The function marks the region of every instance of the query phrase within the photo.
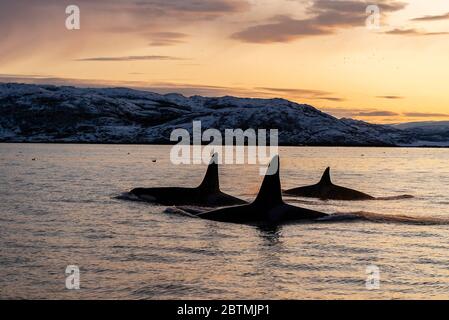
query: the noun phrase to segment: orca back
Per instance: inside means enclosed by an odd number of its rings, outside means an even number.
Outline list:
[[[277,225],[286,222],[298,220],[308,220],[326,216],[326,214],[319,212],[289,205],[284,203],[282,199],[281,182],[280,184],[279,156],[275,156],[272,160],[269,166],[256,199],[251,204],[228,207],[210,211],[198,214],[197,217],[210,220],[225,222],[248,224],[260,224]]]
[[[317,185],[319,189],[319,198],[326,200],[330,199],[337,200],[362,200],[373,199],[375,198],[362,192],[352,189],[333,184],[331,180],[330,173],[330,168],[328,167],[325,171],[320,181]]]

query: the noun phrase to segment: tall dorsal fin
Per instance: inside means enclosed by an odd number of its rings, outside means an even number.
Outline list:
[[[279,157],[277,154],[271,161],[268,167],[267,172],[265,176],[259,192],[254,203],[264,205],[272,205],[282,203],[282,195],[280,179],[279,172],[280,166]]]
[[[204,191],[209,192],[217,192],[220,190],[219,183],[218,162],[218,153],[214,153],[212,156],[205,175],[203,180],[199,187],[200,188]]]
[[[323,174],[323,175],[320,181],[320,184],[332,184],[330,174],[330,167],[327,167]]]

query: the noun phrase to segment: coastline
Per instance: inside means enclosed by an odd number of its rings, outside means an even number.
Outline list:
[[[177,143],[143,143],[121,142],[92,142],[78,141],[80,142],[72,141],[0,141],[0,144],[38,144],[73,145],[77,144],[84,145],[125,145],[157,146],[173,146]],[[395,148],[402,149],[400,148],[415,149],[448,149],[449,145],[445,146],[440,146],[424,145],[420,146],[406,145],[366,145],[360,144],[342,145],[320,144],[308,144],[304,145],[284,144],[279,144],[278,147],[315,147],[338,148]],[[205,144],[201,146],[208,146],[208,144]]]

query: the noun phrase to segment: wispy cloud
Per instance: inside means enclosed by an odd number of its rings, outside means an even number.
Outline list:
[[[185,28],[226,16],[249,10],[252,5],[246,0],[209,0],[205,1],[191,0],[77,0],[72,3],[79,6],[81,10],[81,29],[74,32],[69,32],[64,25],[66,6],[72,2],[56,0],[41,0],[37,1],[21,0],[1,0],[0,5],[0,63],[11,62],[22,59],[29,59],[31,51],[38,54],[32,56],[53,59],[72,59],[82,52],[86,55],[96,55],[112,46],[117,55],[125,55],[133,49],[139,49],[148,45],[173,45],[182,40],[181,34],[174,32],[181,27]],[[154,33],[157,38],[148,37],[148,33]]]
[[[271,22],[253,26],[247,28],[242,31],[232,34],[231,38],[245,42],[256,43],[290,42],[304,37],[328,34],[332,34],[332,30],[319,27],[315,25],[312,21],[306,20],[299,20],[293,19],[287,16],[277,16],[272,18]]]
[[[385,95],[383,96],[377,96],[377,98],[382,99],[389,99],[393,100],[402,99],[405,97],[394,95]]]
[[[38,75],[0,74],[0,82],[4,82],[9,83],[13,82],[20,83],[43,84],[49,84],[67,86],[92,87],[126,87],[134,89],[144,90],[163,94],[170,93],[177,93],[189,96],[194,95],[211,96],[219,96],[232,95],[246,97],[262,96],[255,90],[244,88],[219,86],[191,83],[154,82],[142,81],[123,81],[101,80],[86,79],[66,78],[57,77],[49,75]]]
[[[325,96],[327,97],[320,97],[314,98],[320,100],[324,100],[336,102],[341,102],[346,101],[346,99],[338,97],[329,97]]]
[[[322,108],[323,111],[330,113],[338,117],[363,118],[374,118],[378,121],[385,122],[397,121],[397,119],[412,118],[449,118],[449,114],[439,113],[412,112],[396,112],[388,110],[367,109],[357,108]]]
[[[245,97],[274,98],[285,98],[303,103],[306,100],[316,100],[341,101],[345,99],[334,96],[331,92],[320,90],[293,88],[248,87],[238,87],[220,86],[200,84],[164,82],[132,81],[121,81],[91,80],[67,78],[61,78],[48,75],[26,75],[0,74],[0,82],[18,82],[40,84],[69,85],[74,85],[84,87],[90,87],[123,86],[138,89],[153,91],[159,93],[180,93],[186,95],[220,96],[231,95]],[[133,72],[132,74],[141,74]]]
[[[179,44],[184,42],[184,40],[188,35],[183,33],[175,32],[155,32],[157,33],[152,33],[149,35],[151,39],[150,46],[169,46]]]
[[[251,26],[239,32],[233,33],[230,37],[244,42],[259,43],[288,42],[307,37],[313,36],[333,34],[339,30],[363,26],[366,20],[366,12],[367,2],[360,0],[347,0],[343,1],[323,0],[313,0],[307,10],[310,17],[303,19],[297,19],[287,16],[276,16],[266,22]],[[393,0],[378,0],[378,4],[384,14],[402,10],[407,4]]]
[[[386,117],[399,116],[400,114],[395,112],[389,111],[373,111],[371,112],[360,112],[354,115],[357,115],[355,116],[368,117]]]
[[[429,113],[411,112],[407,112],[402,115],[409,117],[424,118],[429,118],[427,117],[434,118],[449,118],[449,114],[439,113]]]
[[[400,35],[419,36],[431,36],[448,35],[449,33],[449,32],[429,32],[412,28],[405,29],[401,29],[397,28],[385,32],[386,34],[395,35]]]
[[[396,119],[402,115],[396,112],[385,110],[380,110],[369,108],[354,108],[342,107],[334,108],[324,107],[319,109],[323,111],[331,114],[339,118],[373,118],[377,121],[387,122],[391,119]]]
[[[280,93],[285,93],[299,95],[309,95],[318,96],[328,94],[330,93],[326,91],[308,89],[292,88],[283,88],[263,87],[256,87],[255,89]]]
[[[120,61],[118,62],[125,61],[138,61],[165,60],[186,60],[181,58],[169,56],[153,55],[150,55],[146,56],[133,56],[111,57],[95,57],[85,58],[75,59],[75,61]]]
[[[436,21],[445,20],[449,19],[449,12],[441,15],[430,15],[414,18],[410,20],[414,21]]]
[[[218,17],[226,14],[245,11],[249,9],[250,3],[245,0],[209,0],[205,1],[191,0],[143,0],[139,1],[129,1],[137,6],[136,10],[146,15],[151,14],[151,16],[164,16],[185,17],[190,16],[190,18],[203,19],[209,19]]]
[[[346,100],[340,97],[333,96],[333,93],[326,91],[309,89],[295,88],[283,88],[261,87],[256,87],[255,90],[260,91],[266,94],[273,95],[285,95],[299,99],[324,100],[338,102]]]

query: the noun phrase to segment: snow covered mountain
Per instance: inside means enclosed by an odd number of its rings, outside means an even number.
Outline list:
[[[395,124],[391,125],[392,126],[399,129],[412,129],[423,128],[431,130],[431,129],[442,130],[448,130],[449,128],[449,121],[423,121],[419,122],[411,122]]]
[[[424,121],[422,122],[415,122],[403,123],[392,125],[393,128],[409,131],[408,132],[412,135],[416,137],[417,141],[413,141],[413,145],[444,146],[449,146],[449,121]]]
[[[420,140],[413,131],[403,130],[390,126],[376,125],[350,119],[338,119],[306,104],[299,104],[283,99],[254,99],[230,97],[210,98],[198,96],[187,97],[177,94],[162,95],[150,92],[121,88],[79,88],[63,86],[4,83],[0,85],[0,142],[75,142],[110,143],[170,143],[170,135],[173,129],[180,128],[191,130],[193,121],[202,121],[202,130],[215,127],[224,133],[224,129],[279,129],[279,144],[284,145],[329,145],[352,146],[374,146],[411,145]]]

